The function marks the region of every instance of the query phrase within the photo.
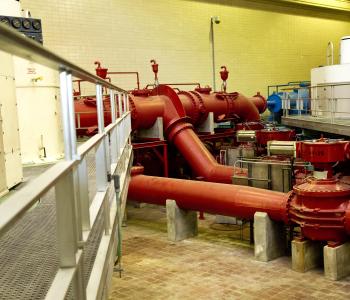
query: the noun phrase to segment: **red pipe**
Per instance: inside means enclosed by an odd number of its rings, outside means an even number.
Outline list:
[[[173,142],[174,144],[190,165],[195,174],[203,180],[208,181],[226,183],[232,183],[232,176],[238,173],[242,173],[242,169],[236,170],[232,167],[231,167],[218,164],[214,158],[200,140],[197,135],[193,130],[193,125],[189,123],[190,119],[186,114],[184,107],[179,97],[173,89],[167,86],[160,85],[152,92],[162,96],[164,108],[163,113],[163,122],[165,134],[170,142]]]
[[[258,109],[258,110],[260,114],[264,112],[266,110],[267,106],[267,102],[265,98],[259,93],[261,92],[257,92],[257,93],[258,94],[248,99],[251,100]]]
[[[259,109],[263,111],[264,98],[254,97],[250,99],[239,93],[210,93],[210,89],[197,88],[196,91],[186,92],[188,91],[179,91],[178,96],[187,116],[191,118],[190,123],[197,125],[201,124],[207,117],[209,112],[213,112],[215,122],[221,122],[235,118],[239,119],[243,122],[256,121],[260,121]],[[130,105],[132,112],[133,129],[152,127],[158,117],[163,117],[165,98],[160,91],[162,84],[144,96],[130,95]]]
[[[245,219],[253,219],[255,212],[266,212],[270,218],[276,221],[282,221],[286,224],[298,224],[301,228],[301,236],[312,240],[327,241],[331,244],[338,245],[349,240],[350,230],[350,186],[338,180],[323,180],[309,179],[301,184],[294,186],[292,191],[288,194],[244,186],[230,185],[208,182],[166,178],[141,175],[144,167],[134,167],[131,173],[132,177],[129,186],[128,199],[138,202],[142,202],[165,206],[167,199],[175,200],[178,206],[183,209],[237,217]]]
[[[238,117],[243,121],[255,121],[260,119],[259,113],[257,107],[247,98],[237,93],[228,94],[222,93],[210,94],[210,89],[198,89],[194,92],[177,94],[171,87],[163,85],[159,85],[144,97],[131,95],[129,99],[130,104],[133,129],[148,128],[152,126],[158,117],[163,117],[164,132],[170,142],[173,142],[189,164],[197,177],[205,181],[228,183],[232,183],[232,176],[238,173],[242,173],[242,169],[236,170],[232,167],[225,166],[218,164],[212,155],[202,143],[194,131],[192,124],[197,124],[204,121],[209,112],[213,112],[216,121],[223,121]]]
[[[266,212],[272,220],[288,223],[287,212],[287,207],[288,195],[284,193],[250,187],[198,181],[176,179],[139,175],[142,171],[142,167],[134,168],[129,186],[128,199],[137,202],[144,202],[159,205],[165,205],[167,199],[175,200],[178,206],[183,209],[201,211],[213,214],[218,214],[228,216],[234,216],[246,219],[253,219],[255,212]]]

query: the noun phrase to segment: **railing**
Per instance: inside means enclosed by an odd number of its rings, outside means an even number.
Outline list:
[[[311,170],[311,164],[304,162],[293,162],[290,160],[281,161],[275,160],[273,158],[264,160],[251,158],[253,159],[243,158],[239,157],[233,164],[234,168],[246,168],[248,172],[247,176],[243,176],[240,174],[234,174],[232,178],[234,184],[253,186],[254,187],[273,190],[283,192],[289,192],[293,186],[292,184],[293,172],[297,169],[306,175],[306,170]]]
[[[104,108],[104,113],[109,113],[118,117],[122,115],[124,110],[129,110],[128,96],[126,93],[122,94],[121,93],[117,93],[117,100],[115,103],[114,107],[108,108]],[[93,109],[89,111],[85,111],[75,112],[76,124],[76,129],[79,131],[85,131],[89,129],[89,127],[85,127],[81,126],[81,116],[84,115],[89,115],[94,114],[94,110]],[[115,96],[111,94],[110,97],[111,97]]]
[[[301,95],[300,91],[305,91],[305,87],[299,88],[295,88],[298,96],[291,99],[289,92],[284,92],[282,96],[282,103],[283,115],[286,117],[304,117],[322,120],[324,122],[331,124],[335,124],[350,125],[350,85],[349,81],[344,83],[321,84],[314,86],[308,87],[309,91],[308,96]]]
[[[59,268],[47,294],[45,299],[63,299],[70,293],[74,294],[74,299],[93,299],[102,298],[107,278],[107,272],[111,267],[111,259],[116,253],[115,243],[117,229],[121,221],[120,213],[125,202],[129,177],[129,173],[132,151],[130,140],[131,124],[130,114],[128,110],[127,92],[92,74],[49,51],[37,43],[0,24],[0,50],[25,58],[58,71],[60,75],[60,83],[61,103],[65,150],[65,160],[57,163],[45,172],[34,179],[0,205],[0,237],[13,227],[29,209],[43,197],[54,186],[55,193],[57,228],[57,241],[59,253]],[[96,93],[98,128],[99,133],[77,148],[75,117],[72,84],[72,76],[87,81],[96,85]],[[103,235],[98,246],[96,257],[87,283],[84,277],[83,266],[84,246],[90,235],[92,229],[100,217],[103,222]],[[87,161],[92,154],[96,167],[96,192],[92,197],[92,202],[89,201],[89,180],[87,172]],[[108,88],[110,93],[112,123],[105,128],[104,123],[103,98],[102,91],[103,87]],[[120,116],[116,117],[116,109],[121,111]],[[110,183],[112,178],[116,179],[114,185]]]

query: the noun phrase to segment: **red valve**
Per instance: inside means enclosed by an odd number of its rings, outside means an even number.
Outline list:
[[[155,60],[156,59],[153,59],[149,62],[151,62],[152,69],[154,73],[155,82],[155,86],[158,86],[159,84],[158,77],[157,72],[158,74],[158,65]]]
[[[228,75],[229,71],[228,73],[226,66],[223,66],[221,67],[222,71],[220,71],[220,75],[222,80],[223,80],[222,86],[222,90],[225,94],[226,92],[227,87],[226,80],[228,79]]]
[[[153,58],[150,62],[152,63],[152,69],[155,74],[159,73],[158,72],[158,65],[154,59]]]
[[[102,68],[101,66],[101,62],[97,61],[95,61],[94,64],[97,65],[96,70],[95,68],[96,72],[96,75],[104,79],[106,79],[108,70],[108,68]]]
[[[229,72],[226,67],[227,66],[223,66],[221,67],[222,71],[220,71],[220,75],[222,80],[225,81],[229,78],[228,77]]]

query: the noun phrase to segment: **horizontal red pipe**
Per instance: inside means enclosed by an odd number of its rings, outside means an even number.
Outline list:
[[[183,209],[189,210],[202,211],[213,214],[218,214],[228,216],[234,216],[246,219],[253,219],[255,212],[266,212],[272,220],[279,221],[288,222],[287,215],[287,204],[288,196],[284,193],[244,186],[221,184],[217,183],[197,181],[177,179],[157,177],[141,175],[132,176],[129,188],[128,199],[133,201],[161,205],[165,205],[167,199],[175,200],[178,206]]]
[[[237,93],[224,95],[214,93],[210,94],[195,92],[188,92],[180,91],[178,96],[187,116],[191,117],[193,123],[198,125],[205,120],[209,112],[213,112],[215,122],[225,121],[234,117],[240,118],[243,122],[256,121],[260,120],[259,112],[264,112],[264,107],[266,102],[263,97],[259,96],[248,98],[241,94]],[[163,113],[165,108],[166,100],[161,94],[156,94],[163,88],[160,86],[154,90],[154,93],[150,96],[145,97],[132,95],[129,96],[132,115],[132,123],[134,129],[149,128],[153,125],[158,117],[163,117]]]

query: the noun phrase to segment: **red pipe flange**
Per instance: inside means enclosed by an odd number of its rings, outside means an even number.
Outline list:
[[[347,240],[347,236],[345,222],[346,213],[350,197],[350,185],[346,184],[335,179],[322,179],[308,178],[305,182],[294,187],[290,201],[289,214],[290,221],[299,225],[304,236],[312,240],[335,241],[339,242]]]
[[[275,128],[271,129],[267,129],[257,130],[256,135],[257,143],[261,145],[267,145],[268,141],[276,140],[277,141],[288,141],[295,140],[295,131],[290,129],[285,129],[279,130]]]
[[[312,163],[330,163],[345,160],[346,156],[346,149],[348,142],[340,140],[334,140],[321,138],[317,140],[303,141],[301,143],[301,158]]]

